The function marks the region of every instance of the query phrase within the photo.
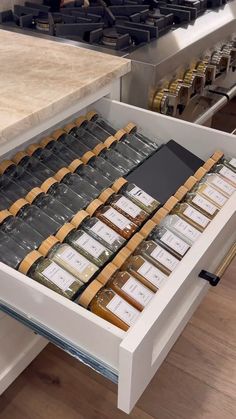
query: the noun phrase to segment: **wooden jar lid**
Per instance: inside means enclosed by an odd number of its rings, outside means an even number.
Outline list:
[[[18,152],[12,157],[12,161],[17,164],[19,164],[23,158],[27,157],[28,159],[29,157],[29,155],[24,151],[20,151]]]
[[[217,162],[223,158],[224,154],[222,151],[218,150],[210,157],[214,160],[216,161],[214,162]]]
[[[143,242],[144,238],[142,234],[138,233],[136,233],[128,242],[126,246],[129,250],[133,253],[139,245]]]
[[[54,236],[49,236],[47,239],[42,242],[38,250],[42,255],[46,257],[50,251],[56,244],[60,243],[59,239]]]
[[[152,220],[148,220],[143,226],[139,232],[143,237],[143,238],[147,238],[149,235],[153,230],[156,226],[156,223]]]
[[[115,193],[113,189],[109,188],[106,189],[100,194],[98,198],[101,202],[106,203]]]
[[[30,144],[32,145],[28,146],[27,150],[26,150],[28,154],[28,155],[32,156],[37,150],[42,149],[42,146],[39,144]]]
[[[128,123],[125,127],[124,130],[129,134],[137,130],[137,126],[133,123],[132,122]]]
[[[80,159],[76,159],[72,161],[68,167],[68,168],[71,172],[75,172],[79,166],[80,166],[84,164]]]
[[[51,136],[49,136],[45,137],[45,138],[41,140],[40,145],[44,148],[50,143],[55,141],[56,139]]]
[[[78,301],[79,305],[84,306],[82,307],[87,308],[100,289],[103,288],[103,284],[96,280],[93,280],[91,283],[85,290],[81,295]]]
[[[43,192],[47,193],[51,186],[55,184],[56,183],[58,183],[57,180],[52,177],[49,178],[43,182],[41,186],[40,187],[43,191]]]
[[[178,202],[178,200],[175,196],[171,196],[166,202],[164,205],[164,207],[168,212],[169,213],[171,212]]]
[[[26,196],[25,198],[31,205],[37,197],[42,194],[44,194],[43,190],[38,187],[33,188]]]
[[[26,206],[30,205],[29,202],[28,202],[23,198],[18,199],[15,203],[13,203],[9,209],[10,212],[15,216],[17,216],[18,212],[25,206],[28,205]]]
[[[124,185],[128,183],[128,182],[125,178],[121,177],[115,181],[112,186],[112,188],[115,192],[119,192]]]
[[[109,136],[104,142],[103,144],[107,147],[106,148],[112,147],[110,146],[118,141],[114,136]]]
[[[162,220],[164,218],[169,214],[169,211],[165,208],[163,207],[159,209],[154,215],[151,220],[156,224],[159,224]]]
[[[98,116],[98,113],[95,111],[89,111],[86,115],[86,119],[90,121],[96,116]]]
[[[51,136],[54,140],[58,140],[60,137],[66,133],[65,129],[63,130],[64,129],[59,129],[55,131],[51,134]]]
[[[10,160],[5,160],[1,162],[0,165],[0,173],[1,175],[4,174],[7,169],[12,166],[16,166],[14,162]]]
[[[79,127],[85,122],[87,121],[87,120],[85,116],[81,116],[79,117],[75,120],[75,123],[78,128]]]
[[[71,123],[67,124],[67,125],[63,127],[63,129],[66,133],[70,133],[70,132],[72,129],[77,127],[78,126],[74,123]]]
[[[194,177],[199,181],[206,175],[207,171],[207,170],[202,167],[201,167],[195,172]]]
[[[188,191],[190,191],[195,185],[198,181],[197,180],[194,176],[190,176],[184,184],[183,186],[187,188]]]
[[[208,172],[213,168],[216,163],[216,161],[212,158],[210,158],[204,163],[203,168]]]
[[[103,202],[102,202],[98,199],[93,200],[91,203],[90,203],[86,209],[86,211],[90,216],[94,216],[93,215],[98,209],[99,208],[102,206],[103,206]]]
[[[34,250],[35,251],[31,251],[22,261],[19,266],[18,270],[22,273],[26,275],[34,263],[39,260],[42,256],[38,251]]]
[[[1,210],[0,213],[0,223],[1,225],[4,221],[5,220],[10,217],[14,216],[13,215],[10,211],[6,210]]]
[[[63,167],[65,168],[61,168],[58,172],[54,174],[54,178],[59,182],[63,180],[63,179],[66,175],[71,174],[70,170],[67,169],[69,168]]]
[[[66,223],[58,230],[56,234],[56,238],[61,242],[63,242],[68,235],[70,233],[74,230],[76,230],[74,225],[73,225],[70,223]]]
[[[112,262],[117,268],[121,268],[122,266],[132,253],[127,247],[125,247],[120,250],[112,261]]]
[[[84,220],[90,216],[85,210],[82,210],[80,211],[76,214],[74,216],[71,221],[71,224],[77,228],[79,227]]]
[[[114,136],[119,142],[127,133],[125,130],[121,129],[119,130],[118,130]]]
[[[96,145],[93,149],[93,153],[97,156],[104,150],[107,148],[106,145],[102,144],[104,143],[100,143]]]
[[[118,270],[117,265],[116,267],[113,263],[109,263],[99,274],[96,279],[96,280],[100,282],[101,284],[106,285],[107,283],[110,279]]]
[[[97,156],[91,151],[86,152],[81,158],[81,161],[85,164],[86,164],[93,158]]]
[[[185,186],[181,186],[176,192],[174,195],[177,200],[180,201],[187,195],[188,191],[188,190]]]

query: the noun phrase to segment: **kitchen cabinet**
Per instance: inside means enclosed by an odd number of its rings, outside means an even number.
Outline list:
[[[126,333],[90,312],[37,283],[27,277],[3,264],[0,264],[1,291],[0,298],[0,307],[2,311],[13,317],[43,337],[39,339],[42,348],[45,344],[45,339],[52,342],[84,363],[118,384],[118,407],[126,413],[130,412],[163,361],[195,310],[209,289],[209,283],[198,276],[203,269],[214,273],[236,240],[236,193],[234,193],[170,276],[166,284],[156,295],[140,316],[136,323]],[[16,137],[8,143],[3,143],[0,147],[1,158],[9,158],[17,151],[47,135],[58,127],[93,109],[107,119],[117,128],[124,126],[131,121],[137,124],[146,135],[163,142],[173,139],[200,157],[205,160],[219,148],[227,155],[236,156],[236,144],[234,136],[207,128],[194,125],[122,103],[112,98],[119,98],[119,85],[117,81],[111,89],[102,89],[60,112],[56,116]]]

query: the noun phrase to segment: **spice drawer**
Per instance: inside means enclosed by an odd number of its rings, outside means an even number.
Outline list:
[[[236,194],[235,192],[219,212],[171,275],[165,285],[155,296],[142,313],[136,323],[126,333],[99,317],[15,271],[4,264],[0,264],[0,281],[1,287],[0,308],[83,362],[118,384],[118,407],[126,413],[130,412],[161,364],[196,308],[208,290],[208,282],[198,276],[203,269],[213,273],[236,240]],[[90,109],[96,109],[99,113],[118,127],[124,126],[131,121],[142,127],[143,131],[152,137],[157,137],[163,142],[173,138],[182,145],[205,160],[217,149],[221,149],[227,154],[236,156],[236,142],[234,136],[197,126],[107,99],[102,99],[80,112],[83,114]]]

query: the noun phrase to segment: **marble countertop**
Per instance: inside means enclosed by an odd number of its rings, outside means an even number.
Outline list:
[[[4,142],[16,137],[34,126],[47,120],[48,116],[52,117],[63,110],[69,104],[71,106],[81,99],[129,72],[131,68],[131,64],[129,60],[101,53],[26,35],[0,30],[0,57],[1,61],[0,70],[0,143]]]

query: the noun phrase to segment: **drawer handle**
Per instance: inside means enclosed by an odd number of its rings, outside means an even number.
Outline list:
[[[224,258],[216,270],[215,273],[211,273],[205,270],[202,270],[199,275],[199,277],[204,279],[208,281],[212,286],[216,286],[219,282],[221,278],[233,260],[236,255],[236,243],[234,243],[234,244]]]

